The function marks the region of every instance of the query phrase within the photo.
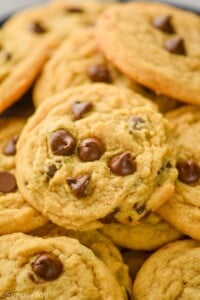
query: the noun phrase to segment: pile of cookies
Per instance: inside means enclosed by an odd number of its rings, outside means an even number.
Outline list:
[[[198,263],[200,259],[200,159],[200,77],[200,18],[193,13],[158,3],[132,2],[121,4],[108,1],[76,0],[55,0],[42,6],[30,8],[11,17],[0,29],[0,239],[0,299],[63,300],[151,300],[200,299],[200,272]]]

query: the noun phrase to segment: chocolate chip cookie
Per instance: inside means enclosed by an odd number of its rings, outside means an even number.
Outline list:
[[[187,106],[173,111],[167,115],[174,137],[176,145],[178,149],[177,168],[179,173],[177,182],[176,183],[175,193],[172,199],[162,207],[159,212],[161,216],[178,229],[188,235],[196,239],[200,239],[200,207],[199,203],[200,195],[200,147],[199,148],[200,140],[200,108],[193,106]]]
[[[100,18],[98,23],[97,32],[98,41],[101,49],[109,60],[132,79],[152,89],[159,94],[163,94],[187,103],[200,104],[200,51],[199,47],[200,39],[200,20],[198,16],[192,13],[162,4],[156,3],[142,3],[130,3],[110,7]]]
[[[122,247],[134,250],[148,250],[148,251],[157,249],[166,244],[181,238],[182,237],[182,233],[172,227],[158,216],[154,214],[150,214],[146,219],[139,224],[135,226],[130,226],[117,223],[113,223],[105,225],[101,230],[101,232],[111,239],[114,243]]]
[[[0,119],[0,186],[0,234],[4,234],[21,231],[22,232],[27,232],[41,226],[47,222],[46,218],[42,216],[25,201],[18,189],[15,176],[15,164],[16,144],[20,133],[25,123],[25,119]]]
[[[94,29],[85,29],[77,32],[63,42],[54,53],[45,65],[34,89],[34,102],[36,107],[40,105],[43,101],[57,93],[61,92],[70,87],[91,83],[102,82],[116,85],[116,86],[128,88],[155,102],[159,107],[160,111],[165,112],[176,107],[178,102],[168,97],[157,95],[152,91],[141,86],[120,72],[111,62],[107,61],[104,55],[99,51],[95,35]]]
[[[147,106],[133,107],[128,110],[122,109],[109,110],[101,113],[96,111],[94,99],[104,92],[93,94],[95,89],[93,85],[71,90],[76,92],[71,95],[76,102],[67,103],[65,98],[65,102],[53,108],[42,122],[38,123],[42,116],[47,103],[44,103],[30,122],[37,124],[32,129],[29,122],[28,130],[24,130],[18,144],[17,171],[17,179],[21,191],[30,203],[55,223],[68,229],[83,230],[95,229],[102,226],[111,218],[116,218],[119,222],[131,225],[135,225],[140,220],[151,210],[155,210],[172,196],[174,189],[174,184],[177,174],[174,164],[174,153],[171,146],[167,123],[161,115]],[[108,86],[104,99],[105,103],[111,99],[116,104],[115,100],[120,102],[120,92],[123,96],[123,89],[118,93],[113,93],[119,90]],[[80,93],[79,98],[88,99],[80,106],[77,91],[87,89],[87,97]],[[68,111],[68,104],[72,108]],[[23,156],[23,165],[20,163]],[[93,103],[89,101],[93,98]]]
[[[15,39],[14,41],[6,35],[3,30],[0,33],[0,113],[1,113],[15,102],[19,100],[22,95],[27,91],[32,84],[35,78],[39,72],[47,56],[46,48],[45,46],[37,45],[30,51],[26,43],[19,43],[18,47],[16,47]]]
[[[91,249],[96,256],[101,260],[102,260],[116,278],[120,286],[125,299],[129,300],[132,299],[132,284],[129,276],[128,267],[124,263],[121,255],[119,251],[113,243],[105,236],[98,231],[94,231],[80,232],[67,230],[61,227],[57,226],[52,223],[48,223],[47,225],[32,232],[30,234],[37,236],[43,237],[51,237],[66,236],[72,238],[79,239],[80,243]]]
[[[109,299],[114,300],[118,299],[123,300],[125,299],[117,282],[112,274],[102,261],[97,258],[90,249],[80,244],[77,240],[65,237],[57,237],[45,239],[39,238],[18,233],[0,237],[1,250],[0,255],[0,298],[11,299],[15,298],[20,299],[24,298],[29,299],[44,299],[53,300],[58,299],[62,300],[66,299],[95,300],[100,299],[105,300]]]
[[[168,299],[172,300],[179,299],[187,300],[200,299],[200,294],[199,287],[200,281],[199,276],[200,244],[198,241],[188,240],[180,241],[167,245],[156,252],[146,260],[136,277],[134,284],[134,299],[139,300],[144,300],[155,299],[159,300]]]

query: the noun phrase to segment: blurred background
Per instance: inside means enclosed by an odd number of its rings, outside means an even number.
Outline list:
[[[44,3],[49,1],[47,0],[0,0],[0,18],[4,17],[16,10],[29,6],[40,3]],[[200,13],[200,0],[163,0],[161,1],[157,0],[157,2],[166,2],[177,5],[178,6],[182,6],[185,8],[189,8],[194,10],[198,10]],[[122,2],[126,0],[121,0]]]

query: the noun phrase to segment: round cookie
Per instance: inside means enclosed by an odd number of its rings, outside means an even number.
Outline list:
[[[146,260],[137,275],[134,284],[134,300],[144,300],[155,299],[159,300],[168,299],[173,300],[177,299],[184,300],[196,300],[200,298],[200,292],[199,288],[200,282],[199,274],[200,248],[200,244],[198,241],[188,240],[180,241],[167,245],[156,252]]]
[[[31,130],[24,130],[18,145],[17,168],[17,178],[20,189],[30,203],[55,223],[68,229],[83,230],[89,230],[103,226],[111,216],[120,222],[134,226],[140,220],[151,210],[155,211],[161,205],[173,194],[177,171],[173,166],[175,162],[173,149],[169,139],[167,123],[161,115],[146,106],[137,107],[127,110],[120,109],[112,110],[112,113],[101,113],[95,112],[95,104],[88,106],[85,114],[77,114],[76,106],[72,106],[73,114],[66,114],[67,106],[65,102],[50,111],[46,118]],[[94,87],[87,86],[91,93],[84,99],[90,100],[93,95]],[[32,119],[41,117],[40,110]],[[116,99],[120,100],[117,93],[115,99],[112,93],[112,100]],[[23,156],[23,167],[20,163]],[[64,147],[66,141],[68,146]]]
[[[152,100],[159,106],[160,111],[165,112],[174,108],[177,106],[177,102],[170,98],[163,96],[154,94],[153,92],[144,88],[124,75],[109,62],[105,58],[103,54],[99,51],[95,37],[94,30],[90,29],[87,29],[77,32],[63,42],[53,54],[44,67],[34,89],[34,103],[37,108],[43,101],[52,96],[63,91],[67,88],[95,82],[104,82],[113,84],[120,87],[125,87],[131,89],[135,92],[142,94],[143,96]]]
[[[32,84],[35,78],[39,72],[46,59],[47,55],[46,47],[43,45],[37,45],[30,51],[26,43],[20,44],[16,48],[15,42],[8,37],[2,30],[0,33],[0,113],[1,113],[19,99],[29,88]]]
[[[179,230],[195,239],[200,239],[200,207],[199,203],[200,195],[200,141],[200,108],[193,106],[187,106],[173,111],[167,115],[177,148],[178,148],[177,167],[179,174],[175,187],[175,195],[165,205],[160,208],[159,214],[170,223]]]
[[[108,8],[104,14],[99,19],[97,30],[98,41],[101,49],[109,60],[128,76],[137,82],[150,88],[159,94],[163,94],[187,103],[200,104],[200,63],[199,59],[200,53],[199,47],[200,39],[200,20],[198,16],[192,13],[162,4],[156,3],[129,3],[122,5],[118,5]]]
[[[133,227],[117,223],[113,223],[105,225],[101,230],[101,232],[112,240],[116,244],[122,247],[134,250],[148,250],[148,251],[157,249],[166,244],[181,238],[182,234],[177,230],[172,227],[158,216],[154,214],[150,214],[146,219],[139,224]]]
[[[113,243],[101,233],[97,231],[90,231],[84,232],[70,231],[63,228],[55,225],[52,223],[48,223],[47,225],[32,232],[29,234],[44,237],[51,237],[66,236],[72,238],[78,239],[80,243],[91,249],[96,256],[101,260],[102,260],[116,278],[122,290],[123,296],[124,294],[124,299],[132,299],[132,284],[129,275],[127,266],[124,263],[121,255],[119,251]]]
[[[137,251],[125,249],[122,249],[121,251],[123,259],[126,264],[129,268],[129,273],[131,277],[132,281],[134,281],[137,273],[145,261],[151,254],[151,252],[145,251]]]
[[[22,196],[17,187],[15,176],[15,161],[16,143],[19,135],[25,123],[25,119],[0,119],[0,186],[0,234],[6,234],[20,231],[23,232],[27,232],[43,225],[47,222],[46,218],[42,216],[34,209],[29,205]]]
[[[122,294],[119,286],[115,278],[105,265],[96,257],[90,249],[80,244],[77,240],[64,237],[57,237],[45,239],[30,236],[19,233],[17,234],[7,235],[0,237],[1,250],[0,255],[0,297],[8,299],[19,298],[38,299],[59,300],[68,299],[93,300],[97,299],[108,300],[125,299]]]

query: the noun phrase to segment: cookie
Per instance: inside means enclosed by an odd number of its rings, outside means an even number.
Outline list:
[[[124,263],[121,255],[119,251],[116,247],[111,241],[111,240],[107,238],[102,234],[97,231],[78,232],[72,231],[67,230],[61,227],[57,226],[52,223],[48,223],[47,225],[32,232],[30,234],[42,237],[49,237],[66,236],[72,238],[78,239],[80,243],[91,249],[96,256],[108,267],[117,280],[124,296],[124,299],[132,299],[132,284],[129,276],[128,267]]]
[[[156,3],[129,3],[122,5],[111,6],[99,19],[97,30],[98,41],[101,49],[109,60],[128,76],[137,82],[146,86],[153,90],[159,94],[163,94],[187,103],[200,104],[200,63],[199,59],[200,53],[199,47],[200,39],[200,21],[199,17],[191,12],[184,11],[167,5]]]
[[[95,112],[96,108],[94,100],[99,98],[97,86],[87,86],[75,89],[75,93],[71,96],[77,101],[69,103],[71,114],[67,106],[67,97],[64,98],[65,102],[52,109],[43,121],[38,124],[38,120],[43,116],[43,108],[48,106],[46,102],[27,125],[29,130],[25,128],[18,144],[17,167],[17,179],[21,191],[29,202],[53,222],[68,229],[81,230],[95,229],[104,225],[112,218],[116,218],[119,222],[131,225],[135,225],[140,220],[151,210],[155,211],[161,205],[173,194],[177,171],[173,166],[175,162],[174,154],[168,133],[168,125],[162,116],[148,106],[133,107],[128,110],[117,109],[109,111],[109,107],[105,105],[108,112]],[[107,86],[107,94],[104,89],[100,94],[104,94],[104,98],[105,104],[111,100],[116,104],[115,100],[120,101],[120,92],[123,96],[123,88],[117,94],[118,89]],[[34,121],[37,125],[30,131],[30,125]],[[86,91],[77,97],[77,91]],[[86,102],[79,103],[79,99],[87,99]],[[23,156],[23,165],[20,163]]]
[[[130,226],[117,223],[113,223],[105,225],[101,230],[101,232],[111,239],[117,245],[122,247],[134,250],[155,250],[168,243],[176,240],[181,238],[182,234],[177,230],[172,227],[158,216],[154,214],[150,214],[144,221],[137,225],[132,227]]]
[[[175,193],[172,199],[162,207],[159,211],[160,215],[175,227],[184,233],[196,239],[200,240],[200,207],[199,203],[200,195],[200,184],[199,186],[200,177],[200,108],[193,106],[187,106],[173,111],[167,115],[174,138],[178,150],[177,167],[179,174],[176,184]]]
[[[14,40],[10,39],[2,30],[0,33],[0,114],[7,108],[11,106],[14,102],[18,101],[21,96],[27,91],[32,84],[35,78],[39,72],[47,56],[46,51],[46,47],[39,45],[37,45],[30,51],[26,43],[20,44],[17,48]]]
[[[97,299],[124,300],[121,290],[115,278],[109,270],[93,253],[90,249],[80,244],[77,240],[65,237],[57,237],[45,239],[25,235],[21,233],[7,235],[0,237],[1,250],[0,255],[0,270],[1,274],[0,283],[0,297],[3,299],[26,298],[35,300],[38,299],[46,299],[51,300],[58,299],[62,300],[67,299],[93,300]]]
[[[125,249],[122,249],[121,251],[124,261],[127,265],[129,268],[129,272],[132,280],[134,281],[137,273],[143,264],[146,260],[151,254],[151,252],[147,251],[137,251]]]
[[[94,29],[87,29],[77,32],[63,42],[53,54],[44,67],[34,89],[34,103],[37,108],[43,101],[55,94],[59,93],[70,87],[97,82],[103,82],[113,84],[117,86],[131,89],[135,92],[142,94],[143,96],[152,100],[159,106],[160,111],[165,112],[174,108],[177,106],[177,102],[170,98],[162,96],[158,96],[151,91],[138,84],[124,75],[109,62],[106,59],[104,55],[100,52],[95,38]]]
[[[20,231],[23,232],[27,232],[43,225],[47,222],[46,218],[42,216],[34,209],[28,204],[22,196],[17,187],[15,175],[15,162],[16,144],[20,133],[25,123],[25,119],[0,119],[0,186],[0,234],[6,234]]]
[[[156,252],[146,260],[136,277],[134,284],[134,299],[139,300],[144,300],[155,299],[159,300],[166,299],[174,300],[176,299],[191,300],[200,298],[199,283],[199,265],[198,263],[200,259],[200,244],[198,241],[188,240],[180,241],[167,245]]]

